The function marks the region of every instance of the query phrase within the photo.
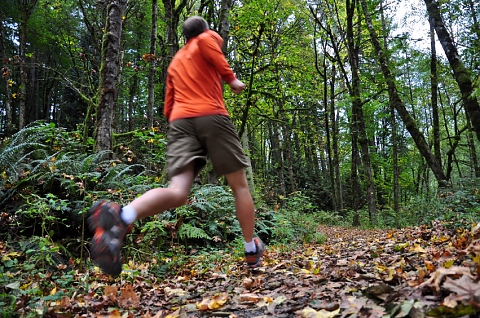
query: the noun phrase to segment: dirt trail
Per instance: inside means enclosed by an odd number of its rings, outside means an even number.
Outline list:
[[[478,317],[480,306],[480,284],[478,284],[480,256],[480,232],[478,227],[466,230],[452,230],[437,222],[429,227],[425,226],[395,230],[363,230],[321,226],[321,230],[328,239],[324,244],[306,245],[292,253],[269,246],[264,259],[264,267],[254,271],[245,270],[242,259],[232,260],[228,252],[205,272],[196,273],[196,262],[200,261],[192,256],[182,275],[157,279],[147,264],[128,264],[132,271],[125,270],[120,279],[114,281],[98,272],[76,273],[74,283],[84,287],[88,281],[88,290],[79,287],[73,295],[67,294],[58,300],[45,303],[46,317],[261,317],[415,317]],[[29,300],[23,297],[17,305],[19,315]],[[61,286],[56,286],[49,294],[62,292]]]

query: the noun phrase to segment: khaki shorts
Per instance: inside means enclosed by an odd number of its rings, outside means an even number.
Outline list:
[[[243,151],[237,132],[229,117],[221,115],[212,115],[193,118],[189,118],[176,120],[170,123],[167,138],[168,142],[167,149],[167,158],[168,174],[170,178],[181,172],[189,163],[194,162],[196,174],[204,167],[208,156],[212,162],[213,168],[217,176],[221,176],[227,174],[232,173],[248,166],[248,162],[246,156]]]

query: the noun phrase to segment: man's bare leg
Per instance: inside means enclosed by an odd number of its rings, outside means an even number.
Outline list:
[[[160,213],[166,210],[184,205],[187,201],[194,178],[194,167],[192,162],[180,173],[172,177],[167,188],[157,188],[148,191],[133,201],[129,204],[136,212],[137,215],[136,220],[138,220],[148,216],[152,216]]]
[[[231,189],[232,189],[235,200],[237,218],[240,224],[244,238],[245,254],[245,258],[248,268],[256,268],[262,265],[262,260],[261,258],[265,251],[265,246],[259,237],[254,237],[255,215],[253,200],[249,188],[244,169],[241,169],[237,171],[226,175],[227,180]]]
[[[244,169],[241,169],[237,171],[226,175],[226,178],[231,189],[232,189],[235,203],[237,218],[240,224],[244,238],[245,242],[251,242],[253,238],[255,218],[254,204],[248,185]]]

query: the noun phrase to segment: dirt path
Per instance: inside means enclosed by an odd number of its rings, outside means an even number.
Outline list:
[[[230,261],[227,256],[205,273],[195,273],[195,258],[185,267],[184,275],[159,280],[149,271],[147,265],[130,264],[136,269],[135,274],[113,281],[99,273],[77,274],[75,281],[89,281],[88,291],[81,288],[74,294],[49,303],[47,317],[265,317],[460,317],[477,317],[480,309],[480,286],[477,282],[480,258],[480,233],[478,228],[458,231],[450,230],[438,222],[429,227],[420,227],[386,231],[372,231],[321,226],[321,230],[327,238],[327,243],[319,245],[307,245],[293,253],[287,253],[277,248],[268,247],[263,267],[255,271],[248,271],[243,267],[242,260]]]

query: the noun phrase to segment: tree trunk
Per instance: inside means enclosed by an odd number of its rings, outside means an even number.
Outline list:
[[[374,224],[376,224],[376,215],[375,190],[371,167],[369,151],[369,143],[366,131],[366,126],[363,111],[363,107],[361,99],[360,85],[359,66],[358,60],[359,58],[359,47],[355,43],[353,27],[353,19],[356,7],[356,0],[346,0],[347,12],[347,38],[348,54],[351,70],[352,81],[350,94],[352,99],[352,128],[358,136],[358,141],[362,150],[361,157],[364,168],[365,179],[367,183],[367,195],[366,195],[368,204],[370,221]],[[360,37],[360,29],[357,36]],[[357,26],[361,26],[359,22]]]
[[[166,59],[167,57],[167,64],[169,64],[171,60],[176,53],[179,49],[179,42],[177,30],[178,29],[179,21],[180,14],[187,3],[187,0],[182,0],[176,8],[175,6],[176,0],[162,0],[164,6],[166,27],[166,37],[165,41],[167,52]]]
[[[477,99],[474,94],[473,84],[468,71],[461,60],[457,49],[450,35],[443,22],[437,2],[432,0],[424,0],[430,20],[431,20],[443,49],[453,71],[455,79],[459,87],[466,112],[468,113],[473,128],[476,134],[478,140],[480,140],[480,106]]]
[[[248,166],[245,170],[250,192],[253,194],[255,193],[255,186],[254,177],[251,160],[249,154],[245,157],[247,158]],[[249,143],[248,134],[243,134],[241,141],[243,149],[249,149]]]
[[[257,53],[259,49],[261,44],[261,40],[264,29],[264,24],[261,24],[259,29],[258,36],[254,39],[255,47],[253,53],[251,54],[252,58],[251,66],[249,71],[250,73],[247,88],[246,104],[242,112],[241,118],[241,122],[239,130],[239,134],[240,138],[243,134],[248,117],[248,111],[252,104],[253,86],[254,76],[256,65],[256,61]]]
[[[286,195],[285,173],[284,172],[285,164],[283,155],[284,151],[284,141],[280,139],[281,134],[280,131],[280,126],[276,120],[273,124],[274,128],[274,137],[276,141],[278,147],[276,153],[276,160],[278,176],[279,184],[279,191],[281,195],[285,197]]]
[[[346,85],[349,90],[351,89],[350,84],[349,77],[343,63],[343,58],[340,52],[339,46],[337,42],[338,41],[335,35],[332,31],[329,25],[323,25],[323,20],[318,18],[317,14],[312,6],[308,6],[316,22],[329,36],[335,55],[336,59],[332,66],[332,76],[333,78],[330,82],[330,120],[332,124],[332,137],[333,159],[333,166],[335,170],[335,176],[336,186],[335,190],[338,194],[334,195],[338,197],[338,208],[341,212],[344,206],[343,197],[343,190],[341,181],[339,152],[338,139],[339,131],[337,123],[337,115],[335,111],[335,82],[334,77],[336,73],[336,63],[338,64]],[[323,77],[321,70],[320,72],[316,62],[317,70]],[[338,31],[343,34],[342,30],[338,27]]]
[[[147,116],[148,120],[148,128],[153,127],[154,120],[155,88],[155,73],[157,57],[156,56],[157,35],[158,21],[158,0],[152,0],[152,26],[150,38],[149,74],[148,75],[148,100],[147,104],[148,112]]]
[[[112,140],[113,120],[115,113],[115,103],[117,95],[116,86],[119,67],[120,45],[120,41],[122,29],[122,19],[127,0],[110,0],[107,9],[107,13],[105,33],[103,37],[102,50],[102,65],[100,71],[100,82],[98,96],[97,117],[96,128],[95,149],[99,151],[112,150]]]
[[[344,207],[343,190],[340,168],[339,140],[339,131],[337,117],[338,115],[335,110],[335,83],[336,69],[334,64],[332,70],[332,74],[330,82],[330,119],[332,126],[332,138],[333,162],[333,166],[335,170],[335,175],[336,185],[335,189],[338,202],[338,211],[342,211]]]
[[[324,122],[326,137],[326,143],[327,157],[329,169],[328,168],[330,184],[332,195],[332,200],[334,212],[339,210],[337,185],[335,181],[335,172],[336,168],[334,162],[334,153],[332,147],[331,139],[331,135],[335,137],[335,134],[330,132],[330,120],[329,122],[330,108],[334,108],[333,98],[329,99],[332,101],[329,108],[329,100],[328,95],[329,85],[328,81],[327,76],[323,76],[323,92],[324,114]],[[324,54],[323,63],[323,74],[327,74],[327,68],[326,57]],[[335,82],[335,67],[336,66],[332,65],[332,71],[331,82]]]
[[[5,109],[5,117],[4,136],[8,137],[12,135],[12,122],[11,95],[10,88],[11,70],[8,64],[8,59],[6,45],[5,41],[6,37],[5,31],[3,25],[3,21],[1,13],[0,16],[0,45],[2,48],[3,65],[2,70],[2,77],[5,81],[5,103],[4,101]]]
[[[27,96],[29,96],[26,106],[27,114],[26,119],[26,123],[28,123],[40,119],[40,113],[39,111],[40,105],[37,101],[38,101],[38,96],[36,96],[36,83],[38,83],[36,80],[36,74],[35,59],[36,55],[35,51],[31,59],[31,67],[29,68],[28,91]]]
[[[295,192],[297,187],[296,186],[295,175],[293,167],[292,145],[291,134],[291,130],[286,123],[283,126],[283,130],[285,134],[284,143],[284,147],[283,151],[286,164],[286,167],[288,172],[289,188],[288,187],[289,193]]]
[[[134,117],[135,101],[135,95],[136,97],[138,91],[139,79],[138,72],[135,72],[133,76],[132,75],[132,80],[131,85],[129,89],[128,110],[128,130],[130,131],[134,130],[135,121]]]
[[[397,111],[402,119],[406,127],[413,139],[419,151],[434,174],[439,186],[443,187],[447,181],[445,175],[435,157],[431,152],[429,147],[423,135],[416,125],[414,120],[410,115],[399,95],[396,85],[394,76],[390,70],[388,59],[381,46],[378,40],[377,34],[372,21],[367,5],[366,0],[360,0],[365,18],[368,30],[370,34],[371,40],[379,60],[380,66],[388,88],[388,92],[390,101]]]
[[[161,46],[161,69],[159,82],[164,85],[159,97],[162,103],[159,103],[160,107],[157,111],[159,114],[163,114],[163,102],[165,97],[165,92],[166,86],[162,83],[166,83],[167,69],[173,57],[179,48],[179,40],[177,34],[180,14],[187,4],[187,0],[181,0],[177,7],[175,7],[176,0],[162,0],[164,7],[164,19],[166,26],[165,40],[161,41],[160,48]],[[166,127],[161,130],[166,132]],[[166,125],[165,119],[162,120]]]
[[[37,0],[21,0],[21,14],[19,40],[19,53],[20,63],[19,67],[20,73],[20,89],[18,97],[19,101],[19,114],[18,129],[21,130],[26,124],[25,120],[26,112],[27,88],[27,78],[26,55],[27,31],[28,21],[37,2]]]
[[[322,69],[320,69],[320,65],[318,58],[317,45],[314,45],[315,59],[315,67],[323,82],[323,93],[324,115],[323,121],[325,133],[325,146],[319,145],[320,148],[325,148],[327,157],[325,162],[328,162],[328,169],[324,169],[328,175],[327,178],[329,179],[331,191],[332,201],[334,211],[339,211],[337,185],[335,177],[336,166],[334,162],[334,152],[332,148],[332,136],[336,137],[334,131],[331,135],[330,120],[329,118],[330,114],[330,109],[334,109],[334,96],[329,100],[328,94],[329,90],[329,83],[327,75],[328,70],[327,61],[327,54],[323,54],[322,63]],[[330,79],[330,83],[335,83],[335,65],[333,62],[331,67],[332,75]],[[326,52],[327,42],[325,39],[322,43],[323,52]],[[318,116],[313,115],[317,126],[320,126]],[[314,37],[316,40],[316,33],[317,27],[315,27],[321,23],[317,23],[314,27]],[[332,121],[332,126],[335,119],[333,116]],[[313,14],[315,15],[312,8],[310,8]],[[330,108],[329,105],[329,101],[331,101]],[[334,89],[332,92],[334,95]]]
[[[359,213],[358,211],[360,203],[360,184],[358,180],[357,158],[358,156],[358,132],[355,128],[353,123],[356,122],[356,114],[352,113],[351,138],[352,143],[352,147],[351,176],[351,180],[350,184],[352,200],[352,208],[355,214],[353,219],[352,226],[360,226],[359,217]]]
[[[274,121],[270,121],[270,136],[272,148],[271,151],[272,155],[271,156],[272,167],[276,172],[276,178],[275,178],[277,190],[281,196],[285,197],[286,195],[285,182],[283,169],[284,165],[282,155],[282,149],[279,131],[279,126],[277,120],[272,120]],[[274,110],[275,114],[277,112]],[[281,203],[283,206],[283,201]]]
[[[223,43],[222,51],[225,55],[227,54],[228,42],[230,27],[229,13],[233,5],[234,1],[232,0],[222,0],[220,4],[219,23],[219,33],[222,38],[224,42]]]
[[[438,90],[437,67],[437,60],[435,40],[435,36],[434,27],[430,18],[429,20],[430,25],[431,57],[431,101],[433,121],[433,143],[434,153],[440,167],[442,166],[441,152],[440,145],[440,128],[438,106]]]
[[[397,126],[395,113],[395,109],[391,103],[389,104],[390,108],[391,127],[392,149],[393,173],[393,208],[395,213],[399,212],[399,173],[398,154],[397,131]]]
[[[473,166],[475,177],[480,178],[480,167],[477,156],[475,148],[475,144],[474,139],[471,128],[469,123],[466,124],[468,125],[467,132],[467,141],[470,154],[471,161]]]
[[[473,22],[472,26],[472,30],[475,34],[477,38],[476,39],[477,44],[480,44],[480,24],[478,20],[477,15],[478,11],[475,10],[475,5],[473,0],[467,0],[468,7],[470,11]]]

